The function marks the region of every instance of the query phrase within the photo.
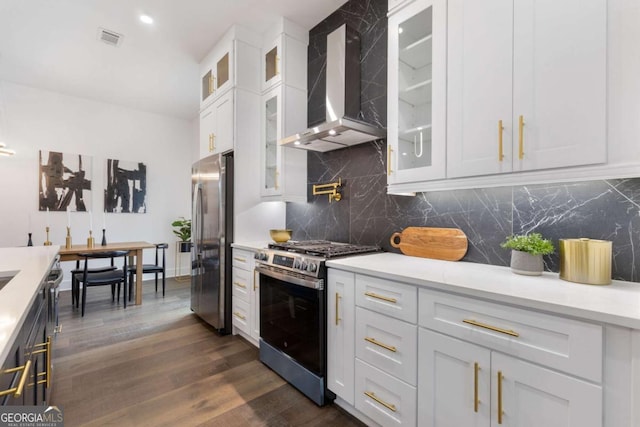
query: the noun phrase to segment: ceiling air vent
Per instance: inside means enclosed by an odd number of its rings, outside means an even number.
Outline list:
[[[102,28],[98,28],[98,39],[105,43],[114,46],[118,46],[121,42],[123,37],[124,36],[120,34],[113,31]]]

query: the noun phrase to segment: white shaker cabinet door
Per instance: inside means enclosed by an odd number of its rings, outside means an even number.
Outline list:
[[[489,427],[491,414],[490,373],[490,350],[421,328],[419,328],[418,395],[418,418],[422,425],[436,427]]]
[[[327,302],[327,388],[332,391],[351,405],[355,405],[354,395],[355,381],[354,373],[355,349],[355,274],[335,269],[328,269]]]
[[[600,163],[606,162],[606,104],[607,0],[517,0],[514,4],[514,37],[513,126],[515,130],[513,137],[517,140],[513,150],[519,150],[514,162],[514,170],[528,170]]]
[[[511,136],[512,94],[513,16],[513,5],[511,1],[497,0],[448,0],[447,97],[447,174],[448,178],[508,172],[512,171],[512,141]],[[502,143],[502,157],[499,151]],[[499,129],[500,122],[503,128]]]
[[[503,427],[531,426],[560,427],[601,427],[603,420],[602,408],[603,404],[602,387],[591,383],[492,351],[492,395],[494,419]]]

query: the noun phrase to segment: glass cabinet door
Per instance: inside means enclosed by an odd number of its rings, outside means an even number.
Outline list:
[[[267,195],[277,194],[279,191],[279,170],[280,154],[278,144],[278,140],[280,137],[279,127],[280,101],[279,91],[275,90],[263,96],[263,140],[264,146],[262,160],[263,161],[262,194]]]
[[[390,182],[410,182],[444,177],[444,156],[445,150],[443,113],[444,109],[444,99],[441,94],[446,95],[445,78],[443,71],[444,61],[439,56],[446,46],[444,40],[444,33],[435,33],[434,9],[438,3],[425,0],[411,3],[389,18],[389,131],[388,176]]]
[[[229,53],[228,52],[216,63],[216,90],[220,89],[223,85],[229,81],[230,67]]]
[[[400,57],[398,63],[398,84],[397,107],[399,112],[398,135],[398,170],[429,166],[432,164],[431,151],[432,141],[431,137],[432,117],[432,67],[432,8],[430,7],[400,23],[398,30],[398,49]]]

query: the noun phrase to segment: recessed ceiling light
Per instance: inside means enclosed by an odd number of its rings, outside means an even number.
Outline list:
[[[334,135],[336,135],[336,131],[334,129],[330,129],[328,133],[333,136]]]
[[[398,33],[401,34],[403,33],[403,28],[401,27],[398,28]]]
[[[300,145],[300,141],[298,140],[297,139],[294,143],[294,145]]]
[[[152,17],[148,15],[142,14],[144,15],[140,15],[140,21],[146,24],[152,24],[154,21]]]

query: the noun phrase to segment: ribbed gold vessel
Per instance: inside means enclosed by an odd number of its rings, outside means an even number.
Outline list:
[[[587,284],[598,285],[607,285],[611,283],[612,242],[608,241],[583,238],[577,239],[560,239],[559,244],[560,266],[560,278],[568,281]]]

